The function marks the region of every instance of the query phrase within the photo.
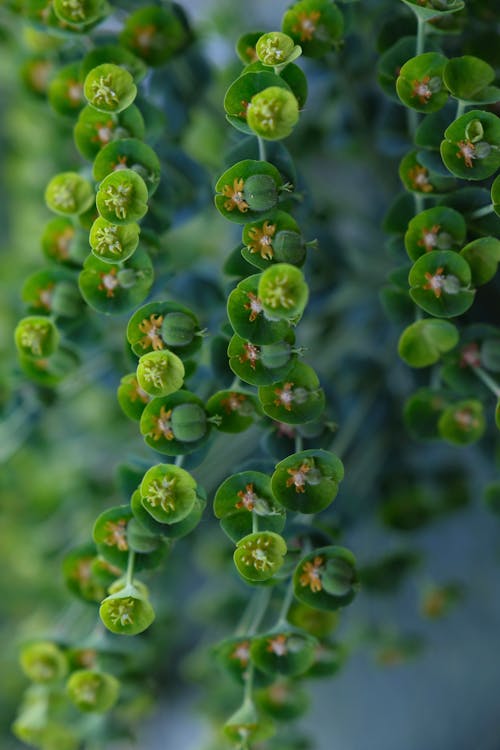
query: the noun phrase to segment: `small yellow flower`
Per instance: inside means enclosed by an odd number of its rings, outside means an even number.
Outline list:
[[[304,587],[309,586],[312,592],[316,593],[322,590],[322,585],[320,573],[322,569],[324,562],[323,558],[319,556],[315,557],[313,562],[307,561],[302,568],[302,573],[299,578],[300,585]]]
[[[171,425],[171,421],[172,409],[165,411],[165,407],[162,406],[159,414],[156,418],[156,426],[147,434],[156,441],[163,437],[164,438],[169,441],[174,440],[174,434]]]
[[[125,519],[121,519],[116,522],[109,521],[105,524],[105,528],[107,535],[103,540],[104,544],[117,547],[121,551],[128,551],[128,545],[126,533],[127,522]]]
[[[439,232],[441,226],[436,224],[437,225],[433,225],[431,229],[425,228],[422,231],[421,239],[417,242],[417,246],[424,247],[426,252],[431,251],[436,245]]]
[[[251,238],[247,246],[251,253],[259,253],[264,260],[269,260],[273,257],[274,253],[271,239],[274,235],[276,231],[276,225],[269,223],[266,219],[261,228],[257,227],[253,227],[249,229],[248,233]]]
[[[297,14],[297,23],[292,28],[293,32],[300,34],[300,41],[311,41],[313,38],[317,27],[317,23],[321,17],[321,13],[315,10],[308,12],[304,11]]]
[[[224,209],[231,212],[235,207],[242,213],[247,212],[249,207],[247,202],[245,201],[243,193],[244,185],[244,180],[241,178],[235,178],[233,182],[233,186],[228,185],[224,185],[222,193],[229,199],[224,202]]]
[[[475,153],[476,149],[475,145],[469,140],[462,140],[457,143],[459,150],[456,154],[457,158],[464,160],[464,163],[467,168],[473,168],[473,161],[476,157]]]
[[[145,335],[139,342],[143,349],[151,347],[156,351],[164,348],[164,343],[160,333],[163,322],[163,316],[158,314],[152,314],[150,315],[149,319],[144,319],[138,326],[139,330]]]
[[[311,469],[310,465],[304,462],[298,469],[287,469],[288,474],[290,475],[286,482],[287,487],[295,486],[296,493],[305,493],[306,475]]]
[[[429,180],[428,174],[428,170],[424,167],[416,165],[408,171],[408,177],[413,187],[417,190],[426,193],[432,192],[434,188],[433,187]]]
[[[443,266],[437,269],[435,275],[428,272],[425,273],[425,278],[427,279],[427,283],[421,287],[425,290],[430,290],[434,292],[435,296],[439,299],[442,295],[442,291],[446,278],[443,274]]]

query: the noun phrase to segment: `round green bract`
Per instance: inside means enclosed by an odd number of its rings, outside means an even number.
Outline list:
[[[84,56],[81,62],[81,70],[84,77],[93,69],[102,64],[109,63],[122,67],[126,70],[133,76],[136,83],[143,79],[147,72],[147,67],[144,62],[131,52],[119,44],[104,44],[93,48]]]
[[[131,75],[125,68],[109,63],[104,63],[91,70],[87,75],[84,82],[84,94],[89,104],[100,112],[109,113],[118,113],[125,109],[133,103],[137,93],[137,88]]]
[[[66,688],[69,698],[79,710],[86,712],[92,712],[103,713],[109,711],[114,705],[118,699],[120,687],[120,683],[113,675],[95,670],[88,670],[86,669],[73,672],[67,682]]]
[[[469,243],[461,250],[460,254],[467,262],[471,270],[471,284],[476,287],[485,284],[494,278],[497,272],[500,259],[500,240],[494,237],[481,237]]]
[[[258,219],[264,211],[250,208],[248,201],[252,200],[252,196],[245,193],[245,184],[248,179],[257,176],[271,177],[277,192],[283,184],[282,177],[276,167],[268,162],[248,159],[239,162],[228,169],[218,180],[215,187],[216,193],[215,204],[220,213],[228,220],[242,224]],[[265,209],[267,213],[270,209]]]
[[[86,602],[100,602],[105,595],[105,587],[97,577],[92,574],[92,565],[96,558],[96,552],[95,545],[91,544],[87,544],[74,549],[64,557],[62,570],[66,586],[76,596]]]
[[[177,390],[176,392],[162,398],[155,398],[145,408],[141,418],[140,427],[141,432],[147,444],[159,452],[169,456],[183,455],[195,452],[206,443],[210,435],[211,424],[206,420],[204,404],[196,395],[185,390]],[[198,423],[196,439],[186,440],[186,435],[182,433],[179,427],[181,419],[174,414],[181,406],[181,416],[186,407],[195,409],[198,417],[202,422],[202,431]]]
[[[163,64],[186,46],[191,39],[191,34],[181,7],[177,3],[173,3],[167,8],[152,5],[141,8],[128,15],[122,32],[119,37],[120,44],[131,51],[149,65],[155,67]]]
[[[181,388],[184,380],[185,370],[181,359],[176,355],[168,350],[163,350],[150,352],[142,356],[139,361],[137,368],[137,379],[142,389],[152,396],[159,397],[166,396],[173,393]]]
[[[417,368],[430,366],[438,361],[443,353],[455,347],[459,339],[458,331],[455,326],[447,321],[431,319],[424,319],[415,322],[404,330],[399,340],[398,351],[402,359],[409,365]]]
[[[87,304],[98,311],[107,314],[120,314],[131,310],[141,303],[147,295],[153,282],[154,274],[151,262],[145,251],[138,248],[130,258],[122,264],[115,264],[99,259],[92,254],[89,255],[79,276],[79,285],[81,293]]]
[[[114,224],[126,224],[135,222],[142,218],[147,212],[148,190],[144,181],[134,170],[126,169],[112,172],[101,182],[96,197],[96,205],[101,217]]]
[[[160,177],[160,163],[158,157],[151,147],[136,138],[118,138],[103,146],[96,156],[93,165],[93,176],[96,181],[100,181],[115,171],[120,171],[126,168],[136,172],[144,181],[148,189],[149,196],[153,195],[159,183]]]
[[[475,180],[483,180],[493,175],[500,167],[500,119],[494,114],[480,110],[471,110],[457,119],[446,129],[441,146],[441,156],[445,165],[452,174],[462,179]]]
[[[242,338],[247,339],[258,345],[271,344],[283,340],[290,327],[286,320],[270,320],[266,315],[258,295],[259,282],[261,277],[258,273],[241,281],[228,297],[227,312],[229,320],[236,334]]]
[[[85,179],[75,172],[65,172],[56,175],[51,179],[46,188],[45,193],[45,200],[49,209],[58,214],[63,215],[77,215],[83,213],[92,206],[94,199],[94,192],[91,184]]]
[[[116,225],[100,217],[93,224],[90,232],[89,241],[94,255],[102,260],[116,263],[125,261],[132,256],[138,246],[140,229],[139,225],[135,223],[123,225]]]
[[[454,97],[464,102],[475,103],[477,98],[481,104],[481,91],[494,81],[495,77],[495,71],[491,66],[479,58],[468,55],[451,59],[446,64],[443,75],[445,85]]]
[[[296,44],[300,45],[305,56],[316,57],[321,57],[331,50],[342,38],[344,29],[344,23],[343,14],[336,5],[328,0],[303,0],[293,4],[284,14],[282,24],[282,30],[292,38]],[[303,19],[310,24],[303,25]]]
[[[68,668],[67,660],[65,655],[61,649],[55,644],[49,641],[40,641],[28,645],[22,648],[20,656],[20,663],[23,670],[26,675],[32,682],[44,684],[58,681],[66,675]]]
[[[301,675],[311,667],[314,661],[317,642],[313,636],[293,630],[270,633],[253,639],[250,650],[251,659],[255,666],[262,671],[273,676],[280,675],[292,677]]]
[[[344,475],[344,469],[341,460],[333,453],[322,450],[311,449],[291,455],[277,464],[275,471],[272,476],[272,491],[277,501],[287,509],[307,514],[317,513],[326,508],[334,499],[338,493],[339,485]]]
[[[53,0],[53,8],[56,15],[61,21],[78,26],[88,24],[98,19],[101,19],[105,13],[108,6],[105,0]]]
[[[473,304],[475,292],[469,288],[471,281],[471,271],[466,261],[459,255],[451,251],[437,251],[426,254],[417,260],[409,273],[410,295],[417,304],[429,314],[437,317],[448,318],[461,315]]]
[[[357,592],[356,559],[350,550],[336,546],[330,546],[317,549],[305,556],[296,567],[293,577],[294,593],[298,600],[314,608],[322,610],[334,611],[351,603]],[[352,572],[352,583],[346,590],[342,587],[337,593],[335,587],[331,586],[332,581],[326,582],[329,576],[328,565],[338,563],[349,568]]]
[[[213,394],[207,402],[206,407],[208,415],[216,418],[215,425],[218,431],[229,433],[235,433],[242,432],[249,428],[254,422],[258,414],[258,410],[259,406],[256,398],[249,394],[238,391],[228,390],[224,390]]]
[[[281,87],[272,86],[254,95],[250,101],[246,111],[248,124],[252,131],[262,138],[269,140],[277,140],[287,137],[292,131],[299,118],[299,108],[297,100],[291,92]]]
[[[448,250],[453,249],[457,250],[463,245],[466,235],[466,224],[462,214],[455,210],[444,206],[439,206],[419,212],[410,222],[404,239],[407,252],[410,258],[414,261],[428,252],[436,250]]]
[[[200,329],[198,320],[190,309],[175,302],[166,301],[149,303],[138,309],[130,318],[127,328],[127,338],[132,348],[133,352],[139,356],[149,351],[159,350],[167,347],[183,357],[192,356],[200,347],[203,339],[199,334]]]
[[[291,330],[282,342],[277,342],[278,345],[283,344],[288,348],[289,356],[287,360],[282,366],[270,368],[262,362],[262,348],[248,341],[235,334],[230,341],[227,351],[229,359],[229,366],[234,373],[245,382],[255,386],[268,385],[278,381],[287,376],[297,357],[296,353],[291,351],[290,345],[294,343],[294,335]],[[276,346],[275,343],[268,346]]]
[[[226,93],[224,99],[224,107],[228,121],[239,131],[249,134],[255,134],[247,122],[247,107],[253,96],[259,93],[270,86],[279,87],[289,90],[289,86],[283,78],[268,70],[246,70],[231,84]]]
[[[104,599],[100,606],[99,613],[101,619],[106,628],[112,632],[121,635],[135,635],[141,633],[151,625],[155,618],[154,610],[142,591],[137,586],[129,585]]]
[[[48,96],[50,104],[57,113],[64,115],[73,115],[83,107],[85,103],[83,96],[83,87],[80,80],[80,66],[77,62],[60,69],[49,85]]]
[[[240,575],[246,580],[253,583],[266,581],[274,577],[283,564],[287,549],[284,539],[276,533],[268,531],[264,531],[249,534],[238,541],[234,556],[235,565]]]
[[[438,424],[438,429],[441,437],[448,442],[454,445],[467,445],[478,441],[484,433],[486,428],[486,424],[483,407],[481,402],[473,400],[465,400],[449,406],[445,409],[440,418]]]
[[[255,47],[257,56],[262,63],[269,66],[277,66],[287,61],[291,56],[295,49],[295,45],[293,39],[285,33],[273,31],[262,35],[258,40]]]
[[[20,320],[16,327],[14,334],[15,341],[19,354],[31,359],[37,359],[49,357],[55,352],[59,344],[60,336],[58,330],[53,321],[48,318],[41,316],[30,316]]]
[[[438,425],[439,419],[444,410],[450,403],[451,393],[443,390],[436,390],[428,388],[421,388],[406,401],[403,414],[405,425],[408,430],[413,437],[419,440],[432,440],[439,438]]]
[[[153,467],[146,472],[140,486],[140,490],[143,506],[154,519],[161,523],[176,523],[186,518],[193,509],[196,499],[196,482],[188,472],[178,466],[166,464],[160,464]]]
[[[286,320],[295,324],[300,318],[307,304],[309,293],[303,274],[299,269],[290,264],[281,263],[274,265],[263,272],[260,278],[258,286],[258,295],[261,301],[265,314],[270,318],[281,320]]]
[[[134,105],[117,114],[103,114],[88,105],[81,110],[73,131],[75,144],[79,152],[87,159],[93,160],[102,148],[117,138],[143,138],[145,131],[145,124],[140,110]]]
[[[452,178],[446,177],[431,171],[420,161],[416,151],[412,151],[405,156],[402,160],[399,167],[399,176],[405,188],[411,192],[419,194],[433,196],[449,191],[454,185]]]
[[[325,404],[325,397],[317,376],[312,368],[301,362],[296,362],[287,376],[286,380],[270,386],[263,386],[259,388],[258,395],[264,411],[269,416],[278,422],[290,424],[302,424],[319,418],[324,410]]]
[[[398,96],[405,105],[419,112],[429,113],[437,111],[443,107],[449,98],[449,94],[444,86],[442,77],[447,58],[440,54],[433,52],[427,52],[409,60],[402,66],[396,85]]]

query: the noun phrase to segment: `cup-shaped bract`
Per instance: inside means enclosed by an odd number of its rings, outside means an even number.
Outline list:
[[[330,546],[317,549],[305,556],[299,563],[296,568],[293,579],[295,596],[302,602],[317,609],[334,610],[347,605],[351,602],[356,594],[358,586],[355,557],[348,549],[336,546]]]
[[[124,586],[104,599],[101,604],[99,611],[100,618],[108,630],[119,635],[136,635],[147,629],[155,619],[155,612],[148,599],[145,591],[137,585],[132,584]]]
[[[402,102],[407,106],[420,112],[429,113],[439,110],[446,104],[449,94],[443,83],[443,71],[448,59],[443,55],[433,52],[427,52],[410,59],[402,66],[396,84],[397,92]]]
[[[66,675],[68,668],[67,658],[63,652],[55,643],[48,641],[39,641],[27,645],[22,648],[20,656],[20,663],[23,670],[26,675],[32,682],[39,683],[49,683],[57,681],[61,679]]]
[[[118,699],[120,688],[120,683],[113,675],[95,670],[87,669],[83,669],[73,672],[67,682],[66,689],[71,702],[81,711],[88,712],[104,713],[110,710],[114,705]]]
[[[83,213],[92,206],[94,199],[94,192],[91,183],[76,172],[66,172],[55,175],[49,182],[45,191],[45,200],[49,209],[58,214],[65,215],[77,215]]]
[[[416,261],[409,274],[410,296],[421,308],[431,315],[443,318],[455,317],[465,312],[473,304],[475,291],[470,288],[471,280],[471,270],[465,259],[453,251],[444,250],[428,253],[422,256]]]
[[[486,422],[482,403],[476,400],[469,399],[452,404],[445,409],[440,418],[438,424],[438,429],[441,437],[446,441],[455,445],[467,445],[478,441],[484,433],[486,428]]]
[[[279,571],[283,564],[287,549],[285,540],[275,532],[263,531],[249,534],[238,541],[234,556],[235,565],[242,578],[251,583],[256,583],[269,580]]]
[[[144,181],[137,172],[130,169],[125,169],[112,172],[101,181],[96,197],[97,208],[102,218],[114,224],[126,224],[135,222],[142,218],[147,212],[148,189]]]
[[[60,335],[57,328],[51,319],[43,316],[28,316],[19,321],[15,330],[14,335],[16,346],[20,355],[32,359],[46,358],[53,354],[56,350],[59,344]]]
[[[140,358],[137,368],[137,379],[142,389],[152,396],[159,397],[166,396],[180,389],[183,383],[185,372],[184,366],[181,359],[171,351],[164,349],[162,350],[149,352]]]
[[[289,136],[299,118],[299,106],[297,100],[292,92],[282,87],[272,86],[254,95],[248,105],[246,112],[248,126],[260,137],[267,140],[279,140]]]
[[[140,492],[143,505],[152,517],[160,523],[177,523],[187,517],[193,508],[196,500],[196,482],[188,472],[180,467],[168,464],[158,464],[149,469],[144,476],[140,486]]]
[[[285,320],[294,323],[299,321],[307,304],[309,294],[303,273],[295,266],[285,263],[279,263],[265,270],[261,275],[258,286],[258,295],[265,313],[270,319]]]
[[[289,456],[277,464],[275,471],[272,476],[272,490],[277,501],[287,509],[308,514],[317,513],[326,508],[334,499],[338,492],[339,484],[344,475],[343,465],[340,459],[333,453],[323,450],[310,449]]]
[[[87,75],[84,82],[84,95],[90,105],[100,112],[117,114],[132,104],[137,94],[137,88],[131,74],[123,67],[110,63],[104,63],[92,69]]]

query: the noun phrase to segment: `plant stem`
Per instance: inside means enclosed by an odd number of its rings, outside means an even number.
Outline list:
[[[471,368],[476,375],[492,392],[496,397],[500,399],[500,386],[482,367],[476,366]]]
[[[294,596],[293,575],[288,584],[278,617],[276,624],[272,630],[280,630],[288,625],[287,615]]]
[[[426,25],[426,21],[422,20],[421,18],[417,17],[417,33],[416,54],[417,56],[423,54],[425,46]]]
[[[417,214],[421,213],[424,209],[424,196],[420,194],[414,193],[415,214]]]
[[[125,586],[131,586],[132,584],[134,571],[135,555],[135,551],[129,548],[126,576],[126,581]]]
[[[303,449],[303,440],[302,436],[297,433],[295,436],[295,448],[294,446],[295,453],[300,453]]]
[[[467,219],[473,219],[480,218],[494,212],[494,208],[493,204],[489,204],[489,205],[481,207],[482,208],[477,209],[469,214],[467,214]]]
[[[252,511],[252,533],[257,533],[259,529],[258,528],[259,524],[258,521],[258,517],[257,513],[254,512],[256,511]]]
[[[266,154],[266,148],[264,140],[259,136],[257,136],[259,151],[259,160],[263,161],[267,161]]]
[[[185,455],[177,455],[175,459],[175,465],[179,467],[181,467],[183,464],[185,459]]]
[[[252,619],[246,633],[248,636],[255,634],[263,618],[269,603],[271,595],[271,587],[267,587],[259,590],[256,595],[255,606]]]
[[[457,108],[455,116],[455,120],[459,118],[459,117],[463,115],[466,107],[467,106],[465,102],[459,99],[457,101]]]

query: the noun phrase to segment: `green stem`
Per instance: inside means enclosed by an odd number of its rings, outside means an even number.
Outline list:
[[[252,533],[257,533],[259,529],[258,515],[253,510],[252,515]]]
[[[259,136],[257,136],[259,151],[259,160],[264,161],[268,160],[267,159],[266,154],[266,148],[264,140]]]
[[[465,102],[459,99],[457,101],[457,107],[455,116],[455,120],[459,118],[459,117],[463,115],[466,107],[467,106]]]
[[[408,126],[410,135],[413,141],[414,140],[419,120],[417,111],[411,108],[407,109]]]
[[[261,588],[257,593],[255,603],[255,608],[253,613],[253,617],[247,629],[246,634],[250,636],[256,632],[263,618],[268,606],[270,600],[272,588],[270,587]]]
[[[246,671],[245,680],[244,694],[243,703],[252,703],[252,698],[254,675],[254,665],[250,662],[248,667]]]
[[[496,397],[496,398],[500,399],[500,385],[482,368],[478,366],[470,368],[476,375],[492,392]]]
[[[135,556],[135,551],[129,548],[126,576],[126,581],[125,586],[132,586],[134,570]]]
[[[280,610],[276,624],[272,630],[281,630],[288,626],[287,615],[294,597],[294,593],[293,576],[290,579]]]
[[[175,459],[175,465],[179,467],[181,467],[183,464],[185,459],[185,455],[177,455]]]
[[[493,204],[489,204],[489,205],[481,207],[482,208],[477,209],[469,214],[466,215],[468,219],[475,219],[480,218],[494,212],[494,208]]]
[[[303,440],[302,436],[297,433],[295,436],[295,453],[300,453],[303,449]]]
[[[422,20],[421,18],[417,17],[417,33],[416,54],[417,56],[423,54],[425,46],[426,25],[426,21]]]
[[[417,193],[413,193],[414,197],[415,213],[416,215],[420,213],[424,210],[424,202],[425,200],[423,195]]]

